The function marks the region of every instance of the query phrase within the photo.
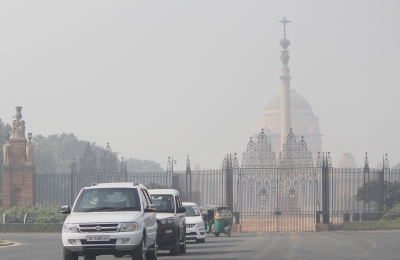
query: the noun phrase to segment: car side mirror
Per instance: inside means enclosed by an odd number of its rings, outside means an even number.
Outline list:
[[[184,207],[178,207],[177,209],[177,213],[186,213],[186,208]]]
[[[69,214],[71,213],[71,209],[69,205],[63,205],[65,206],[61,206],[60,211],[60,213],[65,214]]]
[[[156,212],[157,210],[157,209],[155,204],[149,204],[145,210],[145,212]]]
[[[208,216],[208,213],[206,212],[202,212],[203,217],[204,216]]]

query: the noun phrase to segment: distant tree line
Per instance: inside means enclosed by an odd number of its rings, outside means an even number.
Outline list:
[[[0,165],[4,164],[3,163],[3,146],[7,139],[7,135],[11,135],[11,131],[12,129],[10,124],[5,124],[0,118],[0,146],[1,144],[0,151]],[[0,167],[0,204],[1,202],[1,190],[2,180],[1,176],[2,171],[2,167]]]
[[[70,172],[73,158],[75,158],[78,165],[79,165],[80,159],[84,154],[86,148],[89,142],[83,140],[79,140],[75,135],[64,133],[60,135],[51,135],[47,137],[41,135],[37,135],[32,139],[35,146],[34,157],[37,173],[61,173]],[[126,159],[128,172],[158,172],[163,170],[159,164],[155,162],[147,160],[141,160],[131,158]],[[100,163],[100,158],[105,148],[91,142],[90,147]],[[118,158],[118,162],[121,162],[121,158]],[[118,155],[118,152],[114,152],[115,155]]]
[[[36,173],[65,173],[71,171],[71,165],[73,158],[76,158],[78,164],[89,142],[84,140],[80,140],[73,134],[68,134],[64,133],[60,135],[50,135],[46,137],[39,135],[34,136],[32,140],[35,146],[34,155],[34,160],[36,167]],[[128,158],[127,160],[127,168],[128,172],[157,172],[164,171],[160,164],[153,161]],[[3,146],[7,140],[7,136],[11,136],[12,128],[10,124],[5,124],[0,118],[0,166],[3,164]],[[91,148],[98,159],[101,155],[105,147],[103,147],[91,142]],[[1,175],[2,167],[0,167],[0,204],[1,206],[1,190],[2,180]],[[120,163],[121,158],[118,158]]]

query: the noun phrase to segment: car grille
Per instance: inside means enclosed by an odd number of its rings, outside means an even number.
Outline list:
[[[79,224],[79,228],[80,232],[114,232],[118,231],[119,225],[119,223],[92,223],[88,224]]]
[[[192,228],[196,225],[194,224],[186,224],[186,227],[188,228]]]
[[[197,235],[197,233],[195,232],[189,232],[191,233],[186,233],[186,236],[190,236]]]
[[[81,240],[81,244],[84,245],[98,245],[102,244],[100,245],[109,244],[116,244],[117,239],[110,239],[110,241],[93,241]]]

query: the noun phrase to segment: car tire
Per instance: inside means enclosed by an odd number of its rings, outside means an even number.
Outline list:
[[[205,243],[205,239],[196,239],[196,242],[199,243]]]
[[[186,236],[184,236],[183,241],[184,242],[180,245],[179,246],[179,252],[182,253],[186,253]]]
[[[170,254],[175,256],[178,255],[179,255],[179,250],[180,246],[179,245],[179,241],[178,236],[175,241],[172,249],[170,249]]]
[[[219,237],[220,233],[214,233],[215,237]]]
[[[78,260],[78,254],[75,252],[71,251],[64,247],[63,250],[63,259],[66,260]]]
[[[96,260],[96,256],[90,255],[85,255],[84,258],[84,260]]]
[[[152,250],[147,251],[146,255],[146,259],[149,260],[157,260],[158,257],[157,252],[157,243],[155,240],[154,246],[153,244]]]
[[[146,245],[145,236],[143,235],[141,243],[132,251],[132,260],[146,260],[146,250],[147,252]]]

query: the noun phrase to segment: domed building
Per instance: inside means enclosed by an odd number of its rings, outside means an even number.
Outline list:
[[[318,151],[322,151],[322,141],[321,137],[323,136],[319,131],[319,118],[315,116],[313,111],[310,105],[306,99],[300,95],[292,88],[290,91],[291,119],[291,125],[294,134],[300,138],[303,136],[306,143],[307,143],[308,149],[312,151],[313,157],[315,157]],[[263,130],[266,135],[270,137],[273,151],[278,155],[281,150],[281,95],[280,93],[268,102],[261,116],[258,120],[257,129],[257,133],[259,133]]]

